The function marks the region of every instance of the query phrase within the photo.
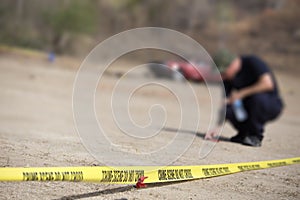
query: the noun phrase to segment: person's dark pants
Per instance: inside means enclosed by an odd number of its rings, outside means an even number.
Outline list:
[[[245,135],[256,135],[261,141],[263,138],[264,127],[267,122],[273,120],[281,113],[283,106],[281,99],[275,95],[267,93],[260,93],[248,97],[243,99],[243,103],[248,115],[247,121],[242,122],[238,122],[234,114],[233,109],[231,105],[227,105],[226,119],[230,121],[233,126],[238,132],[238,134]]]

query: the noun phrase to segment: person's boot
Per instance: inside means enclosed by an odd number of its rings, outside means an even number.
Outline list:
[[[260,147],[261,145],[261,139],[258,137],[254,135],[249,135],[247,136],[243,139],[242,145],[243,144],[249,146],[256,147]]]
[[[236,143],[243,143],[244,139],[246,136],[246,135],[242,133],[238,133],[238,134],[230,138],[230,141]]]

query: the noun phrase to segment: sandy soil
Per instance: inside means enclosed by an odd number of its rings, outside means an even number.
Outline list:
[[[0,161],[0,167],[43,166],[88,166],[99,164],[88,152],[82,144],[73,120],[72,103],[72,90],[76,73],[75,69],[65,67],[58,63],[48,63],[40,59],[27,58],[2,54],[0,60],[0,146],[1,150]],[[113,185],[106,185],[94,183],[44,182],[0,182],[0,199],[141,199],[300,199],[300,165],[240,173],[221,177],[166,185],[137,190],[127,186]],[[286,109],[279,120],[267,126],[265,137],[262,148],[253,148],[231,143],[224,141],[220,141],[206,158],[201,160],[196,156],[203,141],[202,133],[206,130],[200,123],[199,132],[193,143],[189,148],[174,164],[180,165],[225,163],[242,162],[284,158],[300,156],[299,142],[300,112],[299,99],[300,101],[299,78],[297,74],[289,75],[282,72],[276,72],[286,105]],[[172,95],[160,90],[150,89],[138,94],[136,106],[142,108],[141,101],[148,105],[158,100],[164,102],[171,111],[168,121],[168,126],[171,130],[176,128],[177,119],[175,110],[178,105],[173,103]],[[204,118],[204,124],[209,121],[209,109],[205,109],[210,100],[207,96],[202,94],[206,91],[204,84],[191,84],[197,91],[197,97],[203,106]],[[110,95],[114,84],[119,79],[108,72],[103,78],[104,85],[96,90],[98,94],[106,97]],[[102,108],[100,103],[97,108],[100,120],[104,120],[108,128],[111,128],[113,134],[119,131],[113,127],[112,121],[102,115],[109,116],[109,110]],[[222,134],[223,137],[229,137],[235,134],[234,130],[227,124]],[[134,116],[138,120],[145,116],[144,110],[137,109]],[[129,79],[129,85],[142,78],[137,74],[135,78]],[[129,141],[125,141],[127,146],[136,147]],[[123,85],[125,93],[128,85]],[[180,83],[174,83],[181,87]]]

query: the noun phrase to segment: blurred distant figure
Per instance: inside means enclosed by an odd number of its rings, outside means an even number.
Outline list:
[[[229,139],[233,142],[239,143],[250,146],[259,147],[263,139],[264,127],[267,122],[277,118],[283,109],[283,104],[279,92],[275,78],[269,67],[260,59],[255,56],[244,56],[238,57],[226,50],[220,50],[214,57],[214,61],[222,75],[225,89],[226,97],[226,117],[237,131],[237,135]],[[220,121],[219,126],[210,131],[206,135],[206,139],[211,139],[215,136],[221,125],[222,121]]]
[[[52,50],[50,53],[49,51],[48,57],[48,61],[52,63],[53,62],[54,62],[56,57],[54,52]]]

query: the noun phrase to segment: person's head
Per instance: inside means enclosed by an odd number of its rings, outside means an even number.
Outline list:
[[[223,78],[229,80],[233,79],[240,69],[241,63],[241,61],[239,57],[229,51],[225,49],[221,49],[214,55],[213,59]]]

